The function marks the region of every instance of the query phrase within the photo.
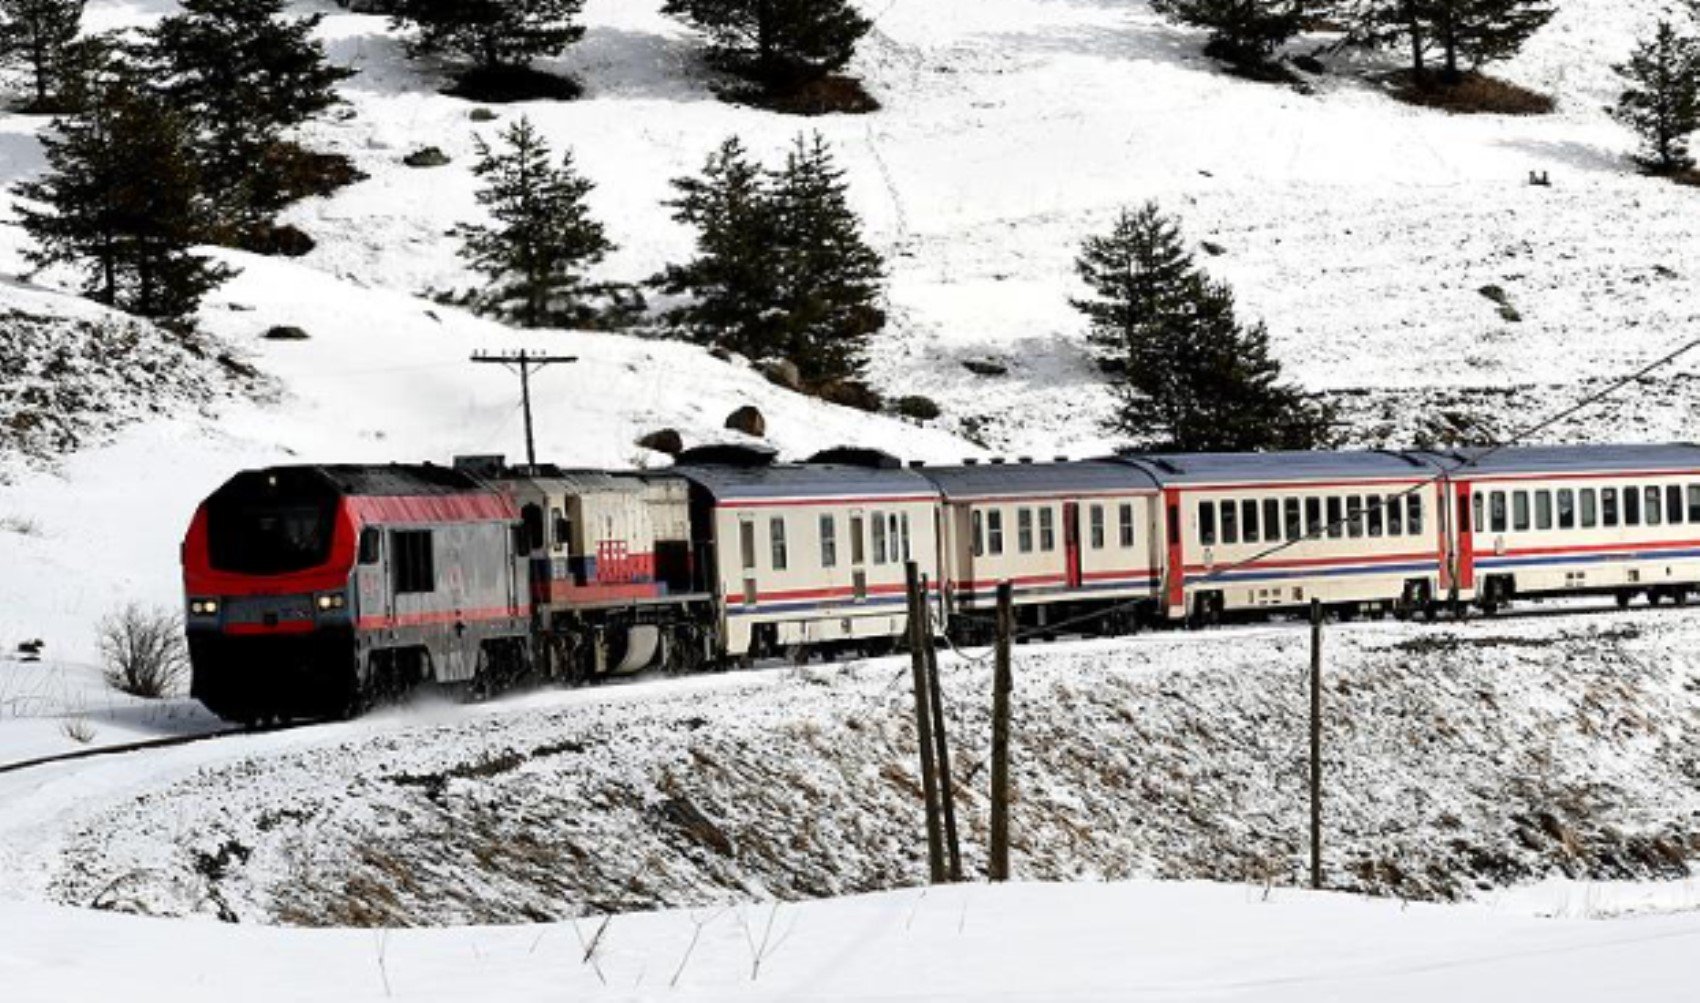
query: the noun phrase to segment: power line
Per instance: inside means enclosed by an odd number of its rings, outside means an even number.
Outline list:
[[[527,465],[529,469],[535,469],[536,462],[530,388],[531,373],[553,364],[567,364],[579,362],[578,357],[570,356],[533,355],[522,349],[517,352],[495,354],[476,352],[471,358],[472,363],[485,364],[498,364],[517,372],[520,378],[524,416]]]

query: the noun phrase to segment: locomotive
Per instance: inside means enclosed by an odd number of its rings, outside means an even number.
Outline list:
[[[1458,451],[1367,451],[1206,455],[1126,454],[1084,461],[906,464],[873,449],[839,448],[786,464],[762,447],[711,446],[685,452],[665,471],[601,471],[506,465],[500,457],[460,457],[453,465],[295,466],[240,472],[198,508],[182,548],[193,694],[220,716],[246,722],[301,716],[347,716],[423,682],[475,692],[497,689],[522,676],[577,682],[658,667],[681,672],[743,664],[760,657],[886,653],[908,634],[906,565],[913,560],[928,583],[924,601],[934,627],[964,641],[982,640],[998,583],[1011,582],[1019,622],[1038,631],[1055,624],[1104,633],[1296,611],[1317,600],[1339,614],[1413,615],[1473,607],[1490,614],[1516,598],[1590,594],[1685,603],[1700,583],[1700,447],[1681,444]]]

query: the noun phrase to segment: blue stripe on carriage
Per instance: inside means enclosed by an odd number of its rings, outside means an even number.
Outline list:
[[[1237,572],[1227,572],[1217,575],[1204,574],[1187,576],[1186,583],[1190,585],[1201,583],[1269,581],[1324,577],[1339,577],[1438,571],[1440,564],[1436,561],[1397,564],[1385,564],[1332,568],[1309,568],[1286,571],[1261,571],[1255,569]]]
[[[1583,553],[1519,557],[1506,557],[1488,556],[1476,557],[1477,569],[1490,568],[1525,567],[1635,560],[1682,559],[1700,558],[1700,549],[1649,549],[1599,553]]]
[[[1017,594],[1059,594],[1081,592],[1119,591],[1134,588],[1154,588],[1159,580],[1156,576],[1139,577],[1086,583],[1072,587],[1066,584],[1026,585],[1017,585],[1013,591]],[[976,599],[995,596],[997,589],[959,589],[957,595],[965,599]]]

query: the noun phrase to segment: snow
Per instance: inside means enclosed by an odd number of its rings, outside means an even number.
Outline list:
[[[752,1000],[918,999],[931,1001],[1288,1000],[1373,999],[1387,1001],[1538,999],[1559,1003],[1601,999],[1678,1000],[1691,998],[1691,967],[1700,918],[1692,915],[1608,923],[1532,919],[1479,908],[1441,908],[1228,886],[1127,884],[950,887],[772,908],[738,907],[613,918],[590,953],[599,924],[391,931],[291,931],[152,921],[36,906],[0,905],[0,978],[18,1003],[64,999],[227,1000],[234,990],[255,1003],[288,1000]]]
[[[1142,3],[1105,0],[871,0],[876,26],[852,68],[886,107],[874,116],[794,120],[716,101],[697,39],[647,0],[589,0],[587,38],[555,65],[587,85],[584,101],[496,108],[497,122],[473,123],[472,104],[435,93],[447,70],[405,62],[385,20],[314,2],[332,56],[363,71],[345,86],[349,109],[307,129],[307,143],[349,154],[370,179],[287,212],[320,246],[295,262],[213,251],[243,272],[202,311],[210,348],[262,373],[252,383],[186,364],[164,390],[137,385],[110,363],[57,418],[78,447],[0,454],[0,761],[216,726],[189,702],[141,703],[112,695],[94,669],[94,622],[121,603],[178,604],[177,544],[196,502],[237,469],[281,462],[422,460],[521,449],[513,378],[468,356],[520,348],[581,357],[536,381],[539,457],[569,465],[661,464],[632,440],[667,425],[694,443],[736,438],[720,426],[734,407],[756,403],[789,456],[848,441],[937,462],[988,448],[1044,456],[1102,451],[1107,396],[1072,310],[1074,250],[1122,207],[1155,198],[1224,253],[1199,257],[1270,328],[1276,353],[1303,385],[1338,395],[1360,441],[1403,443],[1459,416],[1499,429],[1587,393],[1669,350],[1700,317],[1700,256],[1691,191],[1635,175],[1625,158],[1633,139],[1603,113],[1619,86],[1609,68],[1665,6],[1652,0],[1568,0],[1522,56],[1496,71],[1559,97],[1558,113],[1540,118],[1453,117],[1392,102],[1372,79],[1397,58],[1336,58],[1311,95],[1229,78]],[[1686,998],[1698,920],[1691,883],[1650,881],[1694,833],[1696,624],[1681,615],[1425,629],[1365,624],[1330,635],[1331,702],[1343,713],[1331,797],[1330,882],[1383,894],[1475,900],[1450,907],[1298,893],[1303,637],[1284,627],[1021,650],[1022,687],[1042,713],[1027,721],[1021,886],[907,890],[920,871],[901,665],[878,663],[525,695],[474,708],[417,705],[349,723],[0,775],[0,982],[9,1000],[84,998],[359,998],[1496,999]],[[474,284],[446,231],[475,217],[472,145],[526,114],[597,183],[592,206],[619,246],[597,277],[636,282],[690,251],[691,237],[659,204],[729,134],[771,159],[804,130],[825,134],[849,175],[853,202],[889,263],[891,328],[876,342],[869,377],[887,395],[928,394],[947,414],[924,427],[807,401],[690,345],[580,332],[517,332],[435,304],[431,294]],[[1590,441],[1688,439],[1699,386],[1688,358],[1626,399],[1554,432]],[[26,313],[72,329],[110,317],[69,295],[65,273],[30,274],[16,224],[0,218],[0,317]],[[980,764],[985,665],[945,659],[964,772]],[[0,188],[40,170],[39,120],[0,114]],[[174,8],[168,0],[90,0],[90,27],[134,27]],[[612,920],[596,967],[582,961],[598,900],[612,889],[641,913]],[[396,884],[381,854],[417,865],[418,896],[337,895],[352,880]],[[544,832],[540,872],[513,854],[473,865],[480,820],[498,847]],[[329,917],[444,927],[380,932],[255,926]],[[733,841],[738,860],[687,841],[687,804]],[[97,901],[111,908],[243,920],[239,926],[67,909]],[[751,980],[752,947],[771,916],[781,945]],[[442,147],[451,165],[415,171],[400,159],[424,144]],[[1479,288],[1501,286],[1524,319],[1506,322]],[[45,663],[5,657],[35,637],[47,641]],[[801,831],[805,845],[762,858],[763,842]],[[1004,361],[1008,377],[971,376],[962,361]],[[967,798],[964,822],[977,848],[984,804]],[[308,331],[305,343],[260,338],[285,323]],[[568,917],[519,930],[466,924]],[[158,337],[143,358],[181,359]],[[582,842],[591,863],[551,858]]]

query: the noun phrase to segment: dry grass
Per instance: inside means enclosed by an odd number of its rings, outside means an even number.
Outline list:
[[[1458,82],[1449,84],[1442,81],[1438,74],[1426,73],[1419,78],[1408,70],[1390,76],[1387,80],[1394,97],[1409,104],[1433,108],[1456,114],[1541,115],[1551,113],[1557,107],[1553,98],[1475,71],[1466,71]]]
[[[784,114],[811,116],[831,114],[865,114],[880,110],[881,106],[855,78],[838,75],[831,75],[817,79],[765,89],[752,86],[725,89],[720,95],[726,100],[739,104],[745,104]]]

